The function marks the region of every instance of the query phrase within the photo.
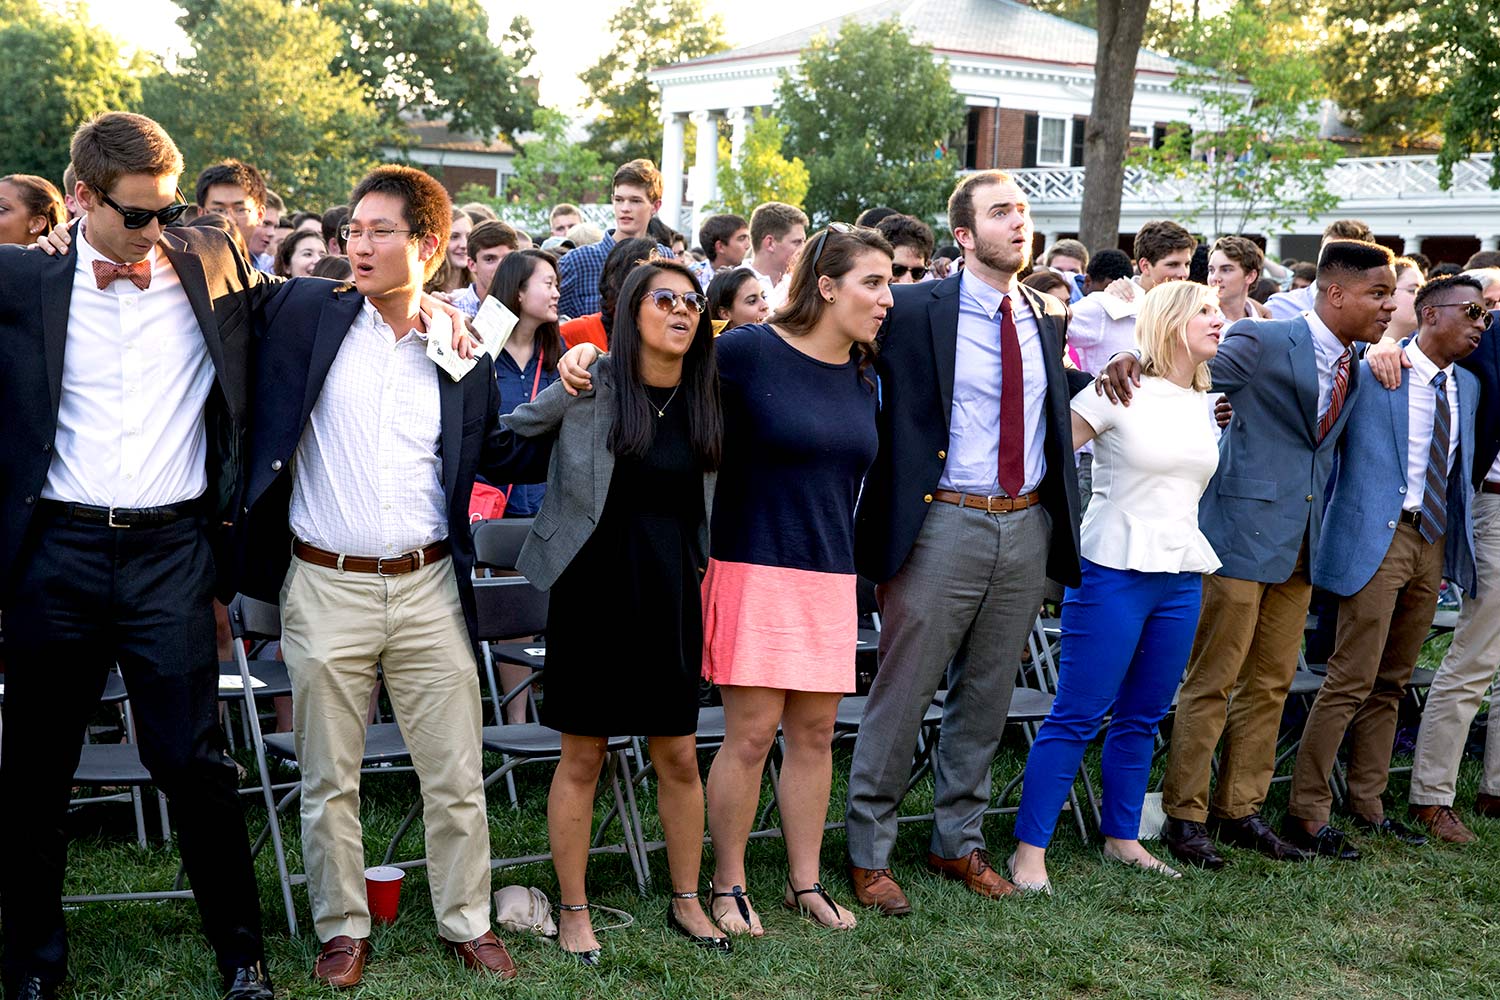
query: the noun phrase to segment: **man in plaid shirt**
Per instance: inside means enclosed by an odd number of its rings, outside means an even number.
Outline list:
[[[649,159],[636,159],[619,166],[613,177],[611,197],[617,226],[607,232],[601,241],[570,251],[559,262],[561,285],[558,309],[560,315],[573,318],[599,312],[601,307],[598,286],[606,258],[617,241],[646,236],[649,223],[660,208],[663,184],[661,174]],[[668,257],[674,256],[668,247],[657,245],[658,254]]]

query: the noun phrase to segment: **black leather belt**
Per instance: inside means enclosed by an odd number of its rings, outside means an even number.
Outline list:
[[[1422,515],[1420,510],[1407,510],[1403,509],[1398,519],[1400,523],[1403,523],[1420,529],[1422,521]]]
[[[73,502],[42,499],[37,502],[38,511],[54,517],[79,523],[106,526],[112,528],[127,528],[160,526],[200,515],[204,508],[201,497],[169,505],[146,508],[125,508],[97,506]]]

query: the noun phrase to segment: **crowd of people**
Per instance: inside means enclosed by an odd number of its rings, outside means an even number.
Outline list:
[[[562,735],[547,806],[562,950],[590,967],[603,960],[586,889],[594,795],[612,735],[647,739],[671,881],[668,929],[715,953],[765,932],[753,889],[831,931],[913,911],[892,856],[924,719],[940,704],[927,869],[988,899],[1053,891],[1046,853],[1088,747],[1103,728],[1103,857],[1165,879],[1228,864],[1225,844],[1287,862],[1359,858],[1359,839],[1474,841],[1454,799],[1458,763],[1500,657],[1500,369],[1500,253],[1478,253],[1463,268],[1390,253],[1357,219],[1330,224],[1315,263],[1278,265],[1241,234],[1203,243],[1176,221],[1145,223],[1128,252],[1062,238],[1036,260],[1026,193],[1000,170],[963,175],[946,205],[952,245],[938,246],[929,222],[879,206],[810,234],[807,214],[779,201],[705,219],[694,242],[661,222],[661,175],[648,160],[626,162],[612,176],[613,229],[562,203],[535,237],[482,205],[455,206],[435,178],[406,165],[375,168],[340,207],[290,214],[253,165],[230,159],[202,169],[186,203],[178,147],[151,118],[116,111],[79,127],[62,189],[29,174],[0,177],[0,257],[0,507],[5,696],[0,801],[26,804],[30,821],[0,827],[0,851],[31,862],[0,869],[6,995],[54,997],[66,973],[63,820],[85,726],[113,667],[129,688],[142,759],[172,806],[177,843],[230,999],[271,998],[249,838],[216,706],[217,664],[228,646],[221,603],[236,593],[278,603],[292,698],[276,710],[295,741],[317,982],[356,986],[371,956],[358,785],[365,728],[382,687],[402,730],[421,789],[430,892],[438,938],[468,969],[509,978],[519,971],[491,924],[491,848],[481,765],[472,511],[531,519],[516,568],[550,596],[539,721]],[[1063,587],[1057,690],[1027,759],[1012,849],[997,869],[983,823],[1018,670],[1050,580]],[[829,887],[822,855],[838,705],[854,689],[859,578],[873,582],[881,620],[879,659],[852,754],[845,807],[849,906]],[[1446,581],[1463,595],[1456,633],[1425,702],[1406,817],[1386,811],[1398,711]],[[1279,831],[1262,816],[1310,608],[1332,636]],[[745,862],[768,755],[778,740],[785,885],[751,886]],[[1162,793],[1164,858],[1143,847],[1143,810],[1162,723],[1174,709]],[[703,781],[696,733],[704,683],[722,698],[725,734]],[[1500,819],[1500,738],[1491,726],[1474,816]],[[504,316],[504,344],[484,344],[484,310]],[[531,681],[529,668],[501,668],[506,689]],[[505,722],[526,720],[526,699],[512,699]],[[622,647],[652,652],[621,670]],[[705,828],[714,848],[704,899]]]

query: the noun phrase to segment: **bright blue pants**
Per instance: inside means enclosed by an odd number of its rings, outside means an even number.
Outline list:
[[[1169,709],[1187,663],[1197,625],[1201,600],[1200,573],[1147,573],[1106,568],[1083,559],[1081,586],[1067,589],[1061,617],[1062,638],[1057,697],[1029,753],[1015,833],[1020,842],[1046,848],[1088,746],[1106,716],[1113,712],[1103,750],[1102,834],[1117,839],[1137,839],[1157,727]]]

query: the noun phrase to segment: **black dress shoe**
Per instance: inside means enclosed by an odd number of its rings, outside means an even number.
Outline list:
[[[252,965],[238,968],[225,976],[225,991],[224,1000],[273,1000],[274,995],[270,979],[263,962],[258,962]]]
[[[1220,870],[1227,862],[1219,853],[1205,826],[1198,822],[1178,819],[1168,816],[1161,832],[1161,839],[1173,856],[1182,862],[1208,870]]]
[[[1277,835],[1258,812],[1245,817],[1234,819],[1218,817],[1211,818],[1210,823],[1215,836],[1219,841],[1236,847],[1254,850],[1274,860],[1297,862],[1310,860],[1310,856],[1294,844]]]
[[[1428,837],[1417,830],[1386,815],[1378,821],[1372,821],[1360,815],[1350,815],[1350,822],[1355,829],[1374,835],[1386,836],[1410,846],[1425,846],[1428,842]]]
[[[20,983],[19,987],[11,991],[11,995],[17,1000],[52,1000],[56,995],[55,988],[44,985],[39,977],[32,976],[25,979]]]
[[[1327,824],[1322,825],[1315,833],[1309,833],[1296,818],[1288,815],[1283,824],[1283,832],[1291,842],[1312,856],[1324,857],[1346,861],[1357,861],[1361,856],[1359,850],[1350,844],[1345,834]]]

